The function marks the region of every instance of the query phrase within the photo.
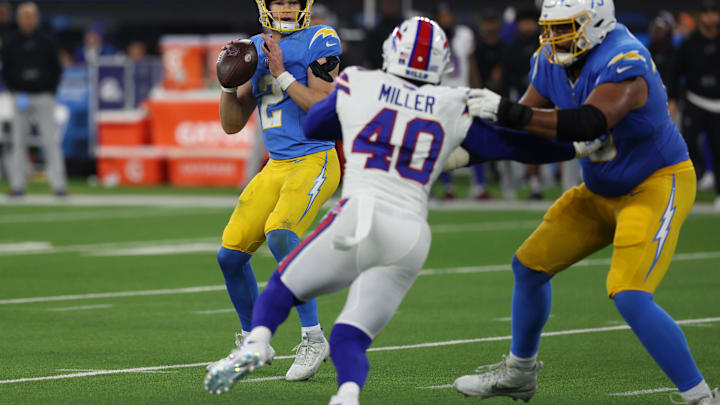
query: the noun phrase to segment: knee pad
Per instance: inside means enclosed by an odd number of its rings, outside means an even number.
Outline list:
[[[224,247],[220,247],[217,254],[217,259],[222,271],[226,276],[238,272],[242,271],[246,263],[248,263],[252,256],[249,254],[244,252],[228,249]]]
[[[618,311],[625,320],[629,323],[633,323],[637,316],[642,316],[649,305],[654,305],[653,295],[649,292],[633,290],[626,290],[615,294],[613,299]]]
[[[553,276],[543,272],[533,270],[521,263],[517,257],[517,255],[514,255],[512,261],[512,268],[515,280],[515,281],[524,285],[540,285],[551,280]]]
[[[279,229],[269,232],[266,236],[269,248],[278,263],[282,261],[299,243],[299,237],[294,232],[283,229]]]

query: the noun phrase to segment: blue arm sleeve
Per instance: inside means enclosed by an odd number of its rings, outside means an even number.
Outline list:
[[[528,132],[497,127],[483,120],[475,119],[462,145],[471,154],[471,164],[489,160],[513,160],[525,163],[533,163],[540,164],[575,159],[575,149],[572,143],[556,141],[532,135]]]
[[[306,116],[303,125],[304,134],[308,138],[320,140],[338,140],[342,139],[342,134],[341,125],[336,110],[337,94],[336,90],[323,100],[313,105]]]

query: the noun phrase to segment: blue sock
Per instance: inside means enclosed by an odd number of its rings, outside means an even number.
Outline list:
[[[367,377],[369,370],[369,361],[366,355],[366,351],[371,344],[372,340],[369,336],[360,330],[347,324],[338,323],[334,325],[330,338],[330,347],[332,360],[337,372],[337,382],[339,387],[346,382],[354,382],[362,389]]]
[[[253,318],[252,327],[263,326],[268,328],[274,334],[278,326],[286,320],[292,307],[296,305],[300,302],[284,284],[281,280],[278,271],[273,273],[267,285],[259,296],[257,300],[253,314]]]
[[[253,306],[258,294],[258,286],[251,266],[249,262],[252,255],[246,253],[221,247],[218,251],[217,259],[222,271],[228,293],[242,324],[242,330],[251,331]]]
[[[278,264],[294,249],[298,246],[300,240],[298,236],[292,231],[281,229],[268,232],[267,237],[268,245]],[[316,299],[312,299],[307,302],[297,307],[298,314],[303,327],[308,327],[315,326],[319,324],[318,308]]]
[[[514,255],[512,263],[512,267],[514,275],[514,283],[512,309],[512,335],[511,352],[518,357],[530,357],[538,353],[541,332],[550,314],[552,299],[551,276],[545,273],[533,270],[523,265]]]
[[[701,382],[703,378],[698,369],[690,352],[685,336],[675,321],[660,307],[654,302],[652,294],[644,291],[623,291],[616,294],[614,298],[617,309],[650,354],[669,378],[678,388],[682,392],[689,390]]]

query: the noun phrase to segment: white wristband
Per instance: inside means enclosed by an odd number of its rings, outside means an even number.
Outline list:
[[[279,75],[276,79],[283,91],[286,91],[288,87],[296,81],[296,79],[290,72],[286,71]]]
[[[237,87],[226,88],[226,87],[221,86],[222,91],[226,93],[236,94],[237,92]]]

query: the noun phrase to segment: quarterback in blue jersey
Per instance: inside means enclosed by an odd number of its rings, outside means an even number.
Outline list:
[[[536,360],[541,332],[550,312],[552,277],[589,255],[611,244],[614,250],[606,283],[607,293],[624,319],[662,370],[677,387],[685,404],[720,404],[720,390],[711,391],[695,364],[684,335],[674,320],[654,302],[654,292],[666,273],[677,244],[680,230],[693,205],[696,191],[695,173],[681,135],[669,116],[666,92],[649,52],[623,25],[616,23],[613,0],[544,0],[539,23],[545,29],[540,38],[541,49],[532,57],[529,87],[519,103],[514,103],[486,89],[472,91],[468,104],[472,114],[507,127],[522,129],[537,135],[564,141],[586,141],[605,138],[605,147],[581,161],[584,184],[568,191],[548,210],[542,223],[517,251],[512,263],[515,279],[512,310],[512,341],[510,353],[500,364],[485,368],[489,372],[461,377],[455,381],[455,388],[464,394],[484,398],[503,395],[528,401],[537,391],[537,373],[544,365]]]
[[[334,29],[328,26],[310,26],[311,8],[314,0],[256,0],[262,25],[272,33],[256,35],[251,38],[258,52],[258,66],[251,80],[237,88],[223,88],[220,103],[220,115],[223,128],[229,134],[237,133],[245,126],[256,107],[259,112],[265,144],[271,159],[245,188],[223,233],[218,259],[230,297],[242,324],[242,334],[235,337],[238,346],[251,327],[253,307],[258,294],[258,286],[249,260],[266,238],[272,255],[279,262],[298,245],[299,239],[313,221],[320,208],[337,189],[340,178],[339,160],[333,142],[312,140],[303,137],[302,126],[306,113],[314,103],[322,100],[334,89],[333,82],[339,71],[340,40]],[[296,359],[286,375],[288,381],[306,380],[315,374],[319,366],[329,355],[329,345],[319,324],[316,301],[312,300],[297,308],[302,328]]]

